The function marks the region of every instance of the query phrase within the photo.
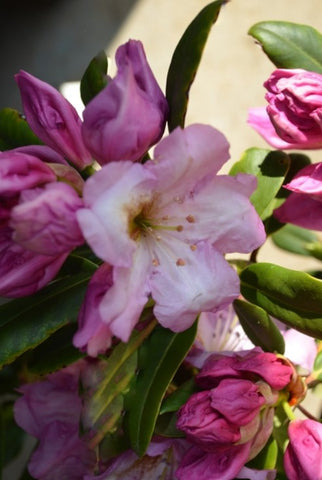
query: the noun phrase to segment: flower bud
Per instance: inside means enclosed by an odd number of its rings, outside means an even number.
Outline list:
[[[117,74],[100,93],[89,102],[83,113],[84,121],[82,130],[85,143],[95,159],[102,165],[112,161],[121,160],[137,160],[145,154],[151,145],[157,142],[163,134],[168,108],[166,100],[147,62],[142,44],[138,41],[131,40],[117,49],[116,56]]]
[[[84,144],[81,133],[81,120],[76,110],[55,88],[26,72],[21,70],[15,77],[17,83],[20,89],[21,96],[24,112],[28,123],[35,134],[47,145],[69,160],[76,166],[81,169],[92,163],[91,157]]]
[[[310,480],[322,478],[322,424],[317,421],[309,419],[304,420],[295,420],[290,423],[288,429],[289,439],[289,443],[284,455],[284,467],[288,480]]]

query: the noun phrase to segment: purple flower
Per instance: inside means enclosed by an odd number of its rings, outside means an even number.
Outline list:
[[[286,475],[289,480],[310,480],[322,478],[322,424],[317,421],[309,419],[297,420],[291,421],[288,428],[289,442],[284,455],[284,466]]]
[[[24,385],[18,390],[23,395],[16,401],[14,409],[15,420],[20,427],[39,440],[38,446],[32,455],[28,468],[30,473],[34,478],[44,480],[54,480],[58,478],[67,478],[73,480],[82,480],[85,474],[91,472],[95,464],[95,455],[87,446],[85,440],[79,437],[79,427],[82,410],[82,402],[78,394],[78,383],[83,363],[79,362],[52,374],[42,381]]]
[[[102,165],[111,161],[122,160],[137,160],[145,154],[151,145],[155,144],[162,136],[168,111],[167,102],[148,64],[141,42],[132,40],[119,47],[116,53],[117,74],[108,84],[86,107],[83,114],[84,120],[82,130],[85,144],[96,160]]]
[[[19,297],[33,294],[47,284],[58,272],[71,250],[84,242],[83,236],[79,228],[76,218],[76,210],[82,206],[82,201],[72,186],[75,182],[76,189],[81,189],[83,182],[78,173],[71,167],[62,163],[47,163],[48,160],[60,160],[59,156],[51,151],[49,147],[38,146],[33,148],[26,147],[0,153],[0,199],[1,203],[0,214],[0,295],[6,297]],[[71,184],[56,181],[58,177]],[[38,153],[41,158],[33,156]]]
[[[81,120],[75,109],[55,88],[26,72],[21,70],[15,77],[17,83],[20,89],[21,96],[24,112],[28,123],[36,135],[47,145],[64,157],[68,159],[76,166],[81,169],[92,163],[91,156],[84,144],[81,133]]]
[[[268,102],[268,107],[250,109],[248,122],[269,144],[276,148],[283,149],[317,149],[322,147],[322,75],[317,73],[298,69],[276,69],[264,84],[267,90],[265,97]]]
[[[283,186],[292,192],[280,207],[274,210],[274,216],[283,223],[289,223],[297,225],[301,227],[321,231],[322,229],[322,163],[315,163],[307,166],[300,170],[289,183]]]
[[[223,253],[237,251],[250,252],[265,240],[264,228],[248,198],[256,186],[256,178],[247,175],[231,176],[215,176],[218,170],[228,158],[228,144],[223,135],[211,127],[204,125],[193,125],[183,130],[177,129],[159,143],[155,150],[154,159],[143,164],[119,161],[108,164],[86,181],[84,189],[84,209],[78,210],[77,217],[85,238],[98,257],[113,266],[113,283],[99,305],[100,316],[116,336],[126,342],[151,292],[155,302],[154,313],[161,324],[175,331],[182,331],[191,325],[200,311],[213,311],[230,303],[239,293],[239,280],[235,270],[224,260]]]

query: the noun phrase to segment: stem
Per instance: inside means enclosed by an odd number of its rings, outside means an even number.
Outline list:
[[[318,422],[321,421],[313,415],[301,405],[299,404],[298,403],[297,407],[304,415],[310,419],[314,420]]]
[[[289,404],[286,400],[283,400],[281,403],[284,411],[290,421],[295,420],[296,418],[293,410]]]

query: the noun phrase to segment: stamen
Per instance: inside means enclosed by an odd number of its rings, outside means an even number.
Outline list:
[[[159,263],[158,259],[154,258],[152,261],[152,265],[156,267],[160,265],[160,261]]]
[[[179,232],[183,231],[184,227],[182,225],[178,225],[176,228],[177,231]]]
[[[195,223],[195,217],[193,215],[189,214],[186,218],[186,220],[190,223]]]
[[[190,244],[190,248],[192,251],[196,251],[197,249],[197,245],[193,244],[191,246]]]
[[[186,265],[186,263],[184,259],[180,258],[178,258],[176,262],[177,267],[178,266],[182,266]]]

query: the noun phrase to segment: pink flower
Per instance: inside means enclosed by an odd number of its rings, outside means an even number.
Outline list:
[[[322,230],[322,163],[315,163],[307,166],[297,173],[290,183],[284,187],[292,192],[281,206],[273,212],[275,217],[283,223],[291,223],[301,227],[316,230]]]
[[[76,219],[76,211],[83,206],[82,200],[73,188],[65,183],[59,182],[55,182],[46,185],[44,188],[36,188],[29,190],[24,190],[20,196],[19,203],[12,210],[9,225],[13,230],[12,240],[24,248],[43,255],[58,255],[73,249],[77,246],[83,244],[84,240]]]
[[[256,178],[247,175],[229,176],[215,176],[219,169],[228,158],[228,145],[224,136],[210,126],[202,125],[192,125],[184,130],[176,129],[155,148],[154,159],[142,164],[121,161],[108,164],[86,181],[84,189],[84,209],[78,210],[77,217],[85,238],[98,257],[113,266],[113,284],[108,290],[99,307],[101,319],[109,325],[112,333],[126,342],[150,294],[155,301],[154,313],[161,324],[175,331],[182,331],[191,325],[200,311],[213,311],[230,303],[239,295],[239,280],[237,274],[224,259],[223,253],[236,251],[249,252],[258,247],[265,239],[264,227],[248,198],[256,187]]]
[[[20,89],[21,96],[24,112],[28,123],[36,135],[47,145],[64,157],[68,159],[76,166],[81,169],[92,163],[91,155],[85,147],[81,133],[81,126],[82,122],[75,109],[55,88],[26,72],[21,70],[15,77],[17,83]]]
[[[80,362],[52,374],[42,381],[24,385],[18,391],[23,394],[16,402],[14,408],[15,420],[20,427],[39,440],[38,446],[32,455],[28,468],[30,473],[34,478],[44,480],[54,480],[58,478],[67,478],[73,480],[82,480],[85,474],[93,470],[95,463],[95,455],[87,446],[85,441],[79,437],[79,426],[82,410],[82,403],[78,393],[78,384],[82,363]]]
[[[167,102],[148,64],[141,42],[132,40],[119,47],[116,53],[117,75],[108,84],[86,107],[83,114],[84,120],[82,130],[85,144],[97,161],[102,165],[114,160],[137,160],[145,154],[151,145],[155,144],[162,136],[168,111]]]
[[[269,106],[250,110],[248,122],[272,147],[283,149],[317,149],[322,147],[322,75],[317,73],[298,69],[276,69],[264,84],[267,90],[265,97]]]
[[[82,350],[86,350],[88,355],[94,357],[101,353],[103,353],[111,346],[112,334],[108,326],[100,316],[98,307],[102,299],[106,292],[113,284],[112,273],[112,268],[109,264],[104,264],[97,269],[91,279],[78,317],[79,328],[73,339],[74,346]]]
[[[75,182],[76,188],[82,189],[82,180],[77,172],[71,167],[63,163],[48,163],[42,160],[60,160],[59,156],[51,151],[49,147],[38,146],[30,148],[26,147],[0,153],[0,253],[0,295],[6,297],[19,297],[33,294],[47,284],[58,272],[71,250],[85,242],[76,220],[75,211],[82,206],[82,201],[72,186]],[[63,180],[69,181],[70,185],[57,181],[58,175]],[[33,156],[38,153],[41,158]]]
[[[225,377],[242,378],[254,377],[254,373],[259,380],[263,380],[275,390],[280,390],[286,387],[291,381],[293,374],[293,368],[281,358],[272,353],[264,352],[258,347],[251,350],[243,352],[232,352],[228,354],[214,354],[209,357],[201,370],[196,377],[197,383],[204,388],[211,388],[218,385],[219,381]]]
[[[316,421],[309,419],[303,420],[295,420],[290,423],[288,428],[289,442],[284,455],[284,467],[288,480],[318,480],[322,478],[322,424]]]

